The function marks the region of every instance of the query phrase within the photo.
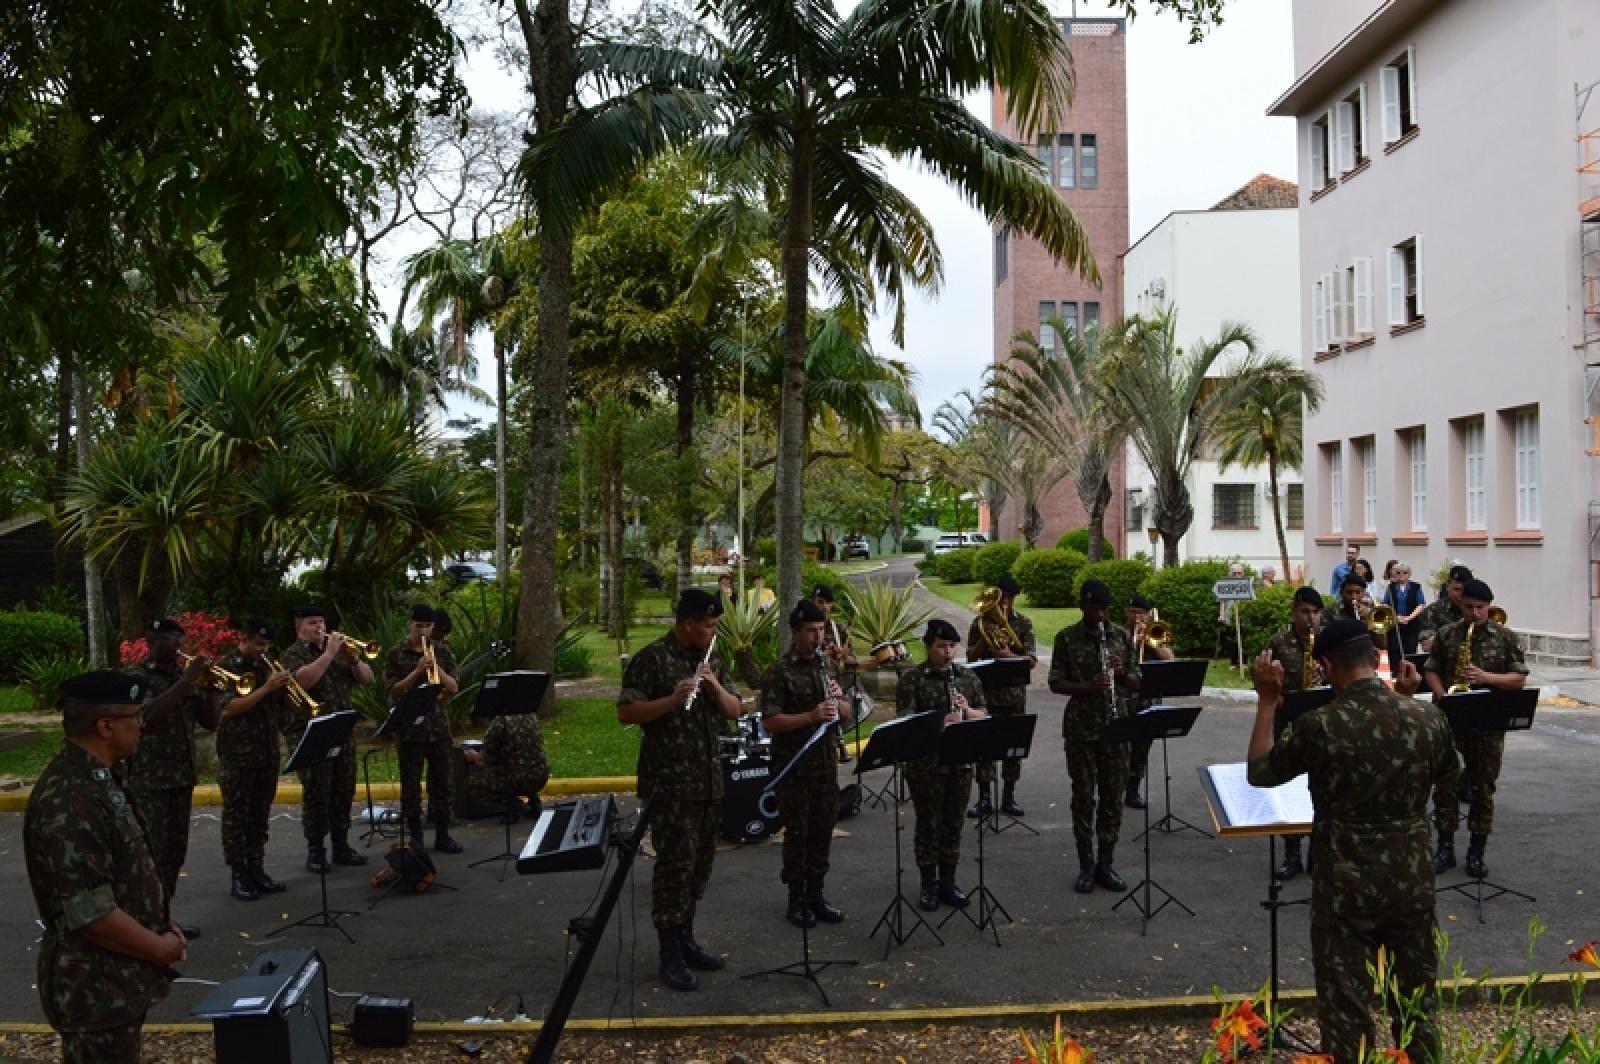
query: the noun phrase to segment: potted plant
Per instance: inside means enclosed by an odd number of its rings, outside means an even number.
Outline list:
[[[719,649],[726,653],[733,666],[734,675],[748,690],[755,691],[760,683],[763,662],[760,657],[773,645],[776,633],[777,611],[773,609],[762,609],[755,595],[747,595],[742,598],[736,595],[727,601],[718,626]]]
[[[932,610],[916,606],[914,584],[896,588],[886,579],[875,579],[846,590],[845,596],[850,634],[870,647],[907,641],[931,614]],[[863,685],[876,701],[887,705],[893,702],[900,670],[911,665],[909,657],[899,662],[874,662],[870,657],[862,662]]]

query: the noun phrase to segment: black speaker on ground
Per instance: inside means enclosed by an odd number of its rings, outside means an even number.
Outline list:
[[[333,1058],[326,970],[316,950],[293,949],[267,952],[258,956],[246,975],[228,981],[213,989],[190,1013],[194,1017],[213,1021],[214,1043],[217,1064],[331,1064]]]
[[[413,1033],[415,1016],[413,1002],[408,998],[390,998],[363,994],[355,1003],[349,1031],[355,1044],[362,1047],[387,1048],[402,1047],[408,1044]]]

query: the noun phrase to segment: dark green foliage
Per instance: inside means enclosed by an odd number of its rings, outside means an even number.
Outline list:
[[[67,680],[88,670],[87,665],[81,657],[74,653],[23,658],[19,672],[24,686],[29,692],[33,701],[32,708],[38,711],[50,711],[58,706],[61,685]]]
[[[1073,592],[1075,605],[1084,581],[1091,579],[1101,580],[1109,586],[1112,593],[1113,615],[1118,616],[1127,605],[1129,600],[1152,573],[1151,567],[1146,561],[1138,559],[1105,560],[1104,561],[1085,565],[1078,573]]]
[[[901,548],[903,552],[910,553],[916,553],[925,550],[927,544],[921,539],[914,537],[903,537],[901,544]]]
[[[1087,554],[1089,543],[1089,534],[1086,528],[1078,528],[1069,530],[1061,535],[1058,540],[1056,546],[1060,548],[1069,548]],[[1103,559],[1108,560],[1116,557],[1114,548],[1110,540],[1102,537],[1102,543]]]
[[[948,583],[956,584],[973,582],[976,578],[973,567],[978,552],[978,548],[961,548],[936,557],[936,574]]]
[[[1207,560],[1189,562],[1157,571],[1144,581],[1138,590],[1154,602],[1164,620],[1173,627],[1175,652],[1181,657],[1211,657],[1217,648],[1218,604],[1212,593],[1213,583],[1229,576],[1229,566],[1226,562]]]
[[[1064,608],[1076,605],[1074,592],[1076,576],[1086,563],[1086,556],[1079,551],[1063,548],[1026,551],[1016,561],[1013,572],[1027,597],[1027,605],[1039,608]]]
[[[993,587],[1001,577],[1011,573],[1013,566],[1023,550],[1022,545],[1016,542],[997,542],[979,548],[973,563],[973,571],[976,579],[986,587]]]
[[[57,613],[19,610],[0,614],[0,647],[5,648],[0,663],[0,676],[12,682],[21,678],[20,668],[25,661],[43,662],[56,658],[81,659],[85,652],[85,639],[82,627],[76,619]]]
[[[1262,650],[1271,636],[1291,623],[1295,588],[1282,583],[1269,587],[1256,589],[1256,599],[1241,603],[1239,607],[1239,619],[1245,654],[1251,658]]]
[[[849,585],[846,579],[835,571],[811,559],[805,559],[802,568],[802,594],[809,598],[819,585],[827,586],[833,591],[836,604],[843,604],[844,594]],[[762,571],[768,588],[777,591],[778,567],[774,564],[766,566]],[[796,603],[778,603],[784,617]]]

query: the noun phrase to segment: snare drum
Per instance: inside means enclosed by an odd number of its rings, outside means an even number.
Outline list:
[[[894,640],[880,643],[872,647],[870,652],[874,665],[880,666],[896,664],[909,660],[909,652],[904,641]]]

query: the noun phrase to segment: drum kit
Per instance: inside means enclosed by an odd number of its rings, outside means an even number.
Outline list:
[[[910,654],[906,643],[901,640],[891,640],[875,644],[870,651],[871,660],[874,666],[879,667],[890,666],[902,664],[910,660]]]

